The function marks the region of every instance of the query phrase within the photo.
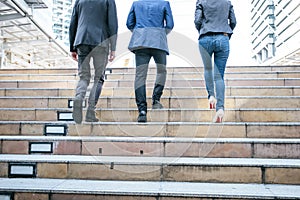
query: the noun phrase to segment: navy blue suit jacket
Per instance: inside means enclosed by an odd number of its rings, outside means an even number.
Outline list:
[[[170,33],[174,26],[174,22],[170,5],[168,1],[160,0],[139,0],[134,2],[133,2],[132,6],[128,15],[127,22],[127,28],[133,32],[129,45],[129,50],[133,51],[137,49],[146,48],[152,48],[159,49],[165,51],[169,54],[168,46],[167,41],[167,34]]]

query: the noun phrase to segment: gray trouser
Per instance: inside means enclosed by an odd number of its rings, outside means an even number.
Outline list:
[[[78,74],[80,79],[77,85],[75,98],[78,99],[84,100],[88,86],[90,82],[91,76],[91,71],[90,62],[93,57],[93,64],[95,72],[94,77],[94,83],[90,92],[88,103],[88,109],[92,109],[94,110],[99,98],[101,91],[103,83],[103,77],[108,60],[108,48],[98,46],[86,45],[80,45],[77,47],[78,61]]]

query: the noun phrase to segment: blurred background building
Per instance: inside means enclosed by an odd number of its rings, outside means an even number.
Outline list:
[[[72,12],[73,4],[74,0],[53,0],[52,19],[52,23],[53,32],[55,39],[59,41],[64,45],[69,48],[69,40],[68,36],[70,20]]]
[[[1,0],[0,3],[0,68],[36,68],[59,67],[66,66],[70,61],[68,54],[69,52],[60,44],[55,40],[52,28],[52,12],[53,4],[52,0],[7,0],[3,1]]]
[[[297,0],[251,0],[251,38],[253,53],[253,58],[257,63],[264,64],[281,65],[300,64],[300,2]]]

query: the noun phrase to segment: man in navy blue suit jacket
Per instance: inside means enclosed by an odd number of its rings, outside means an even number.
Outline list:
[[[157,74],[152,97],[152,109],[160,109],[164,107],[160,104],[160,99],[162,95],[166,79],[166,56],[169,52],[167,41],[167,34],[170,33],[174,26],[172,13],[170,5],[168,1],[160,0],[138,0],[133,3],[127,19],[127,28],[132,31],[132,36],[129,45],[129,50],[135,53],[136,66],[135,87],[135,91],[136,103],[139,111],[138,122],[147,122],[147,118],[146,85],[145,85],[149,63],[152,56],[157,66]]]
[[[78,70],[80,79],[77,85],[73,108],[73,117],[76,123],[82,123],[82,103],[85,97],[88,85],[89,85],[91,77],[90,66],[90,59],[93,58],[93,63],[95,71],[94,78],[94,83],[89,96],[86,117],[86,122],[95,122],[100,121],[96,118],[95,111],[96,105],[98,101],[103,82],[102,78],[108,61],[113,61],[115,57],[116,43],[117,39],[118,25],[116,5],[114,0],[76,0],[74,6],[69,29],[70,51],[73,59],[77,61],[78,59]]]

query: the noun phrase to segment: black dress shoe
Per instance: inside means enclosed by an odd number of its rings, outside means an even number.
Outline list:
[[[139,114],[137,121],[141,123],[143,123],[147,122],[147,113],[145,111],[141,111]]]

